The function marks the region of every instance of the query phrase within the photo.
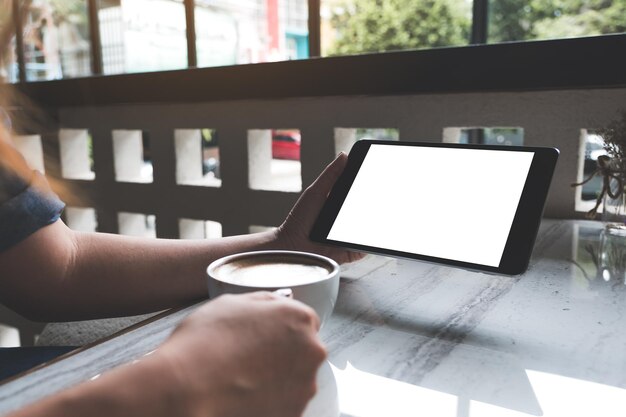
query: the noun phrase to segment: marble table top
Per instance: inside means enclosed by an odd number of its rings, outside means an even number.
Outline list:
[[[542,223],[528,271],[517,277],[491,275],[414,261],[373,256],[343,268],[339,297],[334,313],[319,334],[329,350],[328,360],[318,372],[319,390],[304,414],[308,417],[496,416],[626,416],[626,286],[623,279],[626,266],[626,246],[621,259],[616,244],[605,239],[602,254],[600,250],[601,222],[545,219]],[[98,375],[113,367],[136,360],[156,348],[195,306],[191,306],[0,386],[0,414],[17,409],[42,397]]]

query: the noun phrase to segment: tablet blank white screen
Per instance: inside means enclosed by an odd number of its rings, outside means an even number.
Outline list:
[[[496,267],[499,265],[534,154],[530,152],[410,146],[371,145],[361,167],[328,235],[331,240],[357,244]]]

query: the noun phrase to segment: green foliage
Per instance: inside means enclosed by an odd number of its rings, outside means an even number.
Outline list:
[[[598,130],[598,134],[601,136],[604,142],[604,148],[609,155],[610,156],[616,158],[622,158],[626,157],[626,111],[622,111],[619,119],[616,119],[612,121],[606,126]]]
[[[596,35],[622,32],[626,31],[626,0],[518,0],[499,0],[490,2],[490,9],[489,42],[515,41]]]
[[[207,128],[203,128],[205,129],[201,129],[202,145],[203,147],[207,147],[218,146],[217,139],[218,139],[216,130]]]
[[[343,0],[335,9],[331,21],[338,34],[338,38],[329,54],[340,55],[436,47],[467,44],[471,21],[469,11],[463,2],[444,0],[361,0],[355,1]]]
[[[399,134],[398,129],[394,128],[356,128],[356,137],[358,140],[363,139],[392,140],[399,140]]]
[[[460,45],[468,43],[471,24],[471,2],[462,0],[334,0],[331,22],[337,33],[337,38],[328,55],[341,55]],[[490,0],[489,5],[489,42],[519,41],[595,35],[626,32],[626,0]]]
[[[48,0],[49,4],[51,5],[57,16],[62,16],[66,18],[73,19],[80,19],[81,21],[86,20],[87,16],[87,0]]]

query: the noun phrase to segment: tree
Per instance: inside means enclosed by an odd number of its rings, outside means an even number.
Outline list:
[[[467,44],[471,25],[471,2],[455,0],[325,0],[332,5],[331,23],[336,32],[336,41],[329,51],[329,55],[339,55],[437,47]],[[626,32],[626,0],[490,0],[488,39],[489,43],[584,36]]]
[[[55,21],[57,24],[61,21],[65,20],[70,22],[79,32],[84,38],[88,38],[89,36],[88,16],[87,5],[88,2],[84,0],[48,0],[49,3],[54,11]]]
[[[490,2],[489,42],[513,41],[597,35],[622,32],[626,31],[626,0],[505,0]]]
[[[444,0],[341,0],[333,11],[331,22],[337,33],[337,38],[328,55],[341,55],[436,47],[467,44],[471,22],[471,12],[464,2]]]

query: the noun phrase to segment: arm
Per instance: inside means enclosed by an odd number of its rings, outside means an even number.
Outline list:
[[[278,244],[276,233],[271,232],[220,239],[215,241],[190,241],[140,238],[100,233],[78,233],[67,228],[61,220],[41,229],[14,247],[0,254],[0,274],[2,281],[2,301],[11,308],[34,320],[49,321],[77,320],[104,317],[133,315],[160,310],[207,297],[205,270],[209,263],[224,255],[241,251],[276,248]]]
[[[186,319],[157,351],[134,364],[117,368],[96,379],[59,393],[21,410],[9,417],[22,417],[57,416],[70,417],[165,416],[246,417],[252,415],[283,417],[295,417],[301,415],[306,404],[315,392],[316,371],[326,354],[316,335],[320,324],[313,310],[299,302],[261,292],[235,296],[224,296],[202,306]]]
[[[206,297],[205,267],[212,261],[228,254],[253,250],[276,249],[290,249],[316,252],[332,257],[341,262],[356,260],[360,255],[345,251],[316,245],[308,240],[308,233],[332,186],[345,165],[347,158],[342,153],[302,195],[283,224],[275,231],[204,241],[191,241],[136,238],[111,234],[73,232],[60,221],[43,228],[12,248],[0,254],[0,294],[3,303],[30,318],[46,321],[76,320],[100,317],[130,315],[160,310]]]

